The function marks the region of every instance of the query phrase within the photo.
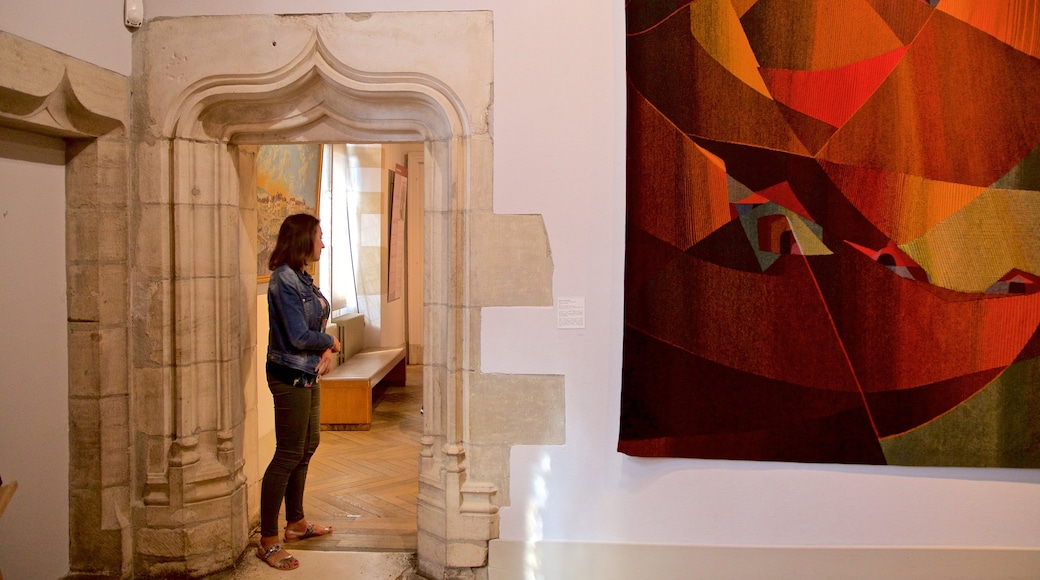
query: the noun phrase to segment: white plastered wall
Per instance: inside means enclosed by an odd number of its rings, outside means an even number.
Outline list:
[[[0,330],[0,475],[7,484],[17,481],[18,487],[0,521],[0,568],[8,580],[37,577],[59,577],[68,572],[69,512],[68,371],[67,324],[65,258],[65,147],[62,140],[0,128],[0,273]]]

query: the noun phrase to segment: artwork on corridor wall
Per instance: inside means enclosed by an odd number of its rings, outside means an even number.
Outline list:
[[[285,217],[298,213],[307,213],[317,216],[319,183],[321,167],[321,144],[316,144],[260,145],[256,158],[257,224],[257,275],[260,282],[266,281],[270,276],[268,261],[273,250],[281,224]]]
[[[624,333],[619,451],[633,456],[891,465],[1040,467],[1040,3],[1011,0],[633,0],[626,2],[628,119],[627,212]]]

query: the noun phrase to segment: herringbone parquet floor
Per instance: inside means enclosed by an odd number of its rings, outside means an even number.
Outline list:
[[[405,385],[377,386],[373,393],[373,423],[370,431],[322,431],[320,444],[310,463],[304,501],[308,520],[335,528],[331,535],[292,543],[292,550],[410,552],[416,551],[416,500],[418,489],[418,465],[422,424],[422,366],[408,366]]]

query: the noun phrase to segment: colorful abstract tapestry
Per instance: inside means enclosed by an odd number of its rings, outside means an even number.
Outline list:
[[[1040,0],[629,0],[627,12],[628,137],[624,355],[619,450],[629,455],[828,463],[1040,467]]]

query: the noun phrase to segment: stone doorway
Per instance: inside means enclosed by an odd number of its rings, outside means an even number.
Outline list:
[[[186,538],[185,571],[196,573],[227,566],[218,553],[191,554],[192,538],[230,539],[226,557],[235,558],[244,546],[249,516],[246,500],[247,460],[243,437],[256,405],[241,388],[257,381],[249,362],[255,359],[256,325],[246,290],[255,283],[253,235],[256,224],[254,179],[255,146],[262,143],[423,141],[427,161],[427,272],[434,282],[426,296],[427,337],[425,415],[420,466],[419,559],[423,574],[439,576],[447,569],[480,568],[486,557],[486,542],[497,535],[497,508],[491,499],[496,486],[471,482],[466,472],[461,417],[455,412],[464,387],[459,366],[465,322],[464,253],[451,251],[464,242],[466,203],[479,176],[469,170],[491,165],[478,159],[491,153],[487,122],[490,105],[490,68],[451,82],[434,61],[405,68],[399,63],[430,57],[430,46],[416,45],[405,53],[387,49],[403,28],[456,27],[461,16],[467,29],[485,30],[454,47],[438,43],[439,60],[452,61],[490,41],[487,14],[387,15],[186,18],[155,21],[135,35],[134,93],[146,96],[134,107],[132,139],[138,151],[136,169],[141,219],[167,235],[142,234],[138,248],[151,248],[163,261],[136,280],[134,286],[148,288],[133,311],[159,314],[143,324],[156,330],[151,351],[165,354],[161,399],[172,403],[145,423],[169,428],[138,435],[138,447],[146,450],[144,506],[135,511],[135,521],[162,522],[135,529],[136,543],[175,527]],[[137,549],[138,568],[168,569],[172,553],[150,556]],[[466,521],[465,535],[452,532],[450,519]],[[220,39],[200,46],[196,38]],[[181,521],[189,509],[194,521]],[[470,549],[458,550],[459,539]]]
[[[518,443],[562,442],[562,380],[558,377],[497,376],[487,379],[479,371],[479,323],[481,306],[551,305],[551,257],[540,216],[495,216],[492,211],[492,26],[489,12],[177,18],[151,22],[135,35],[134,94],[145,96],[134,104],[131,140],[136,150],[134,173],[141,227],[135,245],[157,260],[134,277],[134,313],[148,313],[140,351],[159,355],[133,371],[167,406],[142,411],[135,443],[143,476],[143,505],[134,511],[134,568],[152,571],[178,570],[195,574],[225,566],[245,547],[247,520],[244,433],[256,404],[242,395],[241,385],[255,381],[247,363],[255,358],[255,322],[244,305],[254,283],[252,234],[255,230],[254,145],[283,142],[424,142],[425,168],[424,425],[419,463],[418,556],[420,574],[430,577],[467,576],[487,567],[488,541],[498,535],[498,509],[508,498],[508,446]],[[514,417],[518,394],[525,386],[531,412]],[[223,540],[229,544],[224,552],[201,549]]]

